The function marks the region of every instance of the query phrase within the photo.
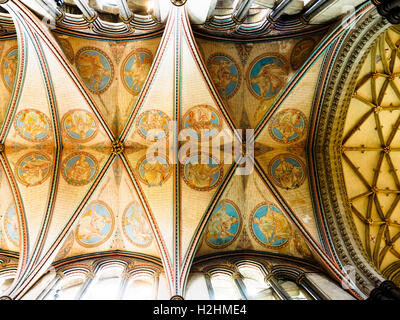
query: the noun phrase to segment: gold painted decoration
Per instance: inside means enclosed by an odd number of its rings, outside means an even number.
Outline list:
[[[150,187],[154,187],[163,185],[167,181],[171,174],[172,170],[171,166],[170,166],[168,158],[160,155],[149,158],[145,156],[139,160],[137,165],[136,170],[137,175],[141,181],[145,184]]]
[[[51,136],[52,126],[49,118],[43,113],[37,110],[33,109],[24,109],[17,114],[15,118],[14,124],[16,131],[22,138],[31,142],[42,142],[46,140]]]
[[[209,155],[205,154],[201,154],[189,157],[183,165],[183,178],[186,184],[193,189],[200,191],[207,191],[212,189],[216,187],[220,182],[223,176],[223,167],[218,161],[218,160]]]
[[[62,163],[62,174],[64,178],[69,184],[78,186],[85,185],[92,181],[96,175],[98,171],[98,164],[96,160],[93,156],[88,153],[84,152],[79,152],[68,156]]]
[[[315,46],[315,40],[311,38],[307,38],[298,42],[294,47],[291,54],[291,66],[293,70],[296,70],[300,68],[305,62],[308,58],[312,52]]]
[[[147,140],[152,142],[163,139],[167,137],[169,133],[169,126],[170,120],[168,116],[163,112],[155,109],[151,109],[146,111],[139,115],[136,126],[137,126],[137,130],[140,136]]]
[[[125,210],[122,220],[122,228],[125,235],[132,244],[136,246],[144,248],[150,246],[153,240],[153,234],[150,226],[143,210],[141,206],[136,202],[131,202]]]
[[[289,64],[284,56],[274,53],[267,53],[256,58],[251,64],[247,73],[247,82],[249,90],[256,98],[266,100],[273,99],[279,93],[286,83],[289,69]]]
[[[273,181],[278,187],[289,190],[299,188],[303,183],[305,179],[306,174],[305,173],[306,168],[302,160],[296,156],[292,154],[281,154],[272,159],[269,164],[268,168],[268,172]]]
[[[74,63],[74,52],[73,48],[71,44],[66,38],[59,36],[60,37],[56,37],[56,38],[60,45],[62,49],[68,60],[72,63]]]
[[[69,139],[76,141],[80,143],[87,142],[93,139],[96,135],[98,131],[98,125],[93,114],[85,110],[79,109],[74,109],[69,111],[63,116],[62,121],[62,127],[63,131]]]
[[[75,60],[78,71],[82,79],[90,91],[97,93],[101,93],[107,90],[111,84],[114,76],[114,70],[113,65],[109,57],[101,50],[96,48],[88,47],[84,47],[77,52]]]
[[[237,91],[240,85],[241,79],[240,71],[238,66],[232,57],[223,53],[216,53],[211,56],[208,60],[207,64],[208,70],[214,83],[218,90],[220,95],[224,98],[231,98]]]
[[[2,78],[5,85],[10,91],[12,90],[17,72],[18,62],[18,47],[11,47],[6,53],[3,58],[1,65],[1,71],[3,76]]]
[[[142,89],[145,81],[150,70],[153,61],[153,57],[152,53],[148,50],[143,48],[139,48],[130,53],[124,61],[121,68],[121,75],[125,88],[134,95],[138,95]]]
[[[82,214],[76,229],[75,235],[77,242],[81,245],[85,247],[94,247],[98,246],[108,240],[113,232],[115,222],[114,216],[110,207],[105,203],[105,202],[97,200],[89,204]]]
[[[217,205],[209,219],[206,230],[205,240],[208,246],[218,249],[227,247],[234,242],[237,237],[240,233],[242,225],[242,221],[241,216],[239,209],[236,204],[232,201],[226,199],[223,200]]]
[[[285,247],[289,242],[292,233],[290,225],[281,210],[274,204],[270,202],[263,202],[256,206],[252,211],[250,216],[249,225],[252,235],[257,242],[266,247],[272,249]]]
[[[19,182],[28,187],[36,186],[41,184],[49,177],[52,170],[52,161],[49,156],[44,153],[35,151],[27,154],[23,156],[18,160],[15,171],[16,171],[16,176]]]
[[[306,132],[307,122],[305,115],[299,110],[295,109],[286,109],[277,113],[272,119],[269,125],[269,132],[272,138],[276,141],[280,143],[288,144],[293,143],[303,138]]]
[[[208,137],[212,137],[216,135],[221,131],[222,125],[221,117],[218,111],[214,108],[210,106],[206,105],[199,105],[191,108],[184,114],[183,119],[183,129],[188,129],[190,135],[195,138],[200,138],[202,134]]]

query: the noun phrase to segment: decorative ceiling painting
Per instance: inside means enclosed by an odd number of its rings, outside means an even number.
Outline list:
[[[367,299],[373,289],[387,278],[398,285],[400,265],[398,204],[400,183],[396,172],[400,93],[398,87],[400,30],[396,27],[389,28],[371,3],[359,1],[344,19],[323,1],[300,2],[296,0],[270,1],[206,1],[202,6],[189,1],[118,1],[114,4],[102,1],[67,0],[59,2],[11,0],[1,2],[0,23],[6,31],[0,37],[0,163],[0,295],[7,299],[91,299],[114,289],[117,298],[140,299],[139,290],[148,299],[181,299],[201,297],[211,299],[227,296],[239,299]],[[337,69],[344,68],[342,56],[361,47],[366,53],[348,63],[353,71],[338,79]],[[380,31],[368,49],[363,39],[376,28]],[[328,100],[351,89],[355,86],[350,99]],[[55,26],[45,22],[48,10],[56,14]],[[347,86],[332,94],[344,81]],[[329,118],[337,108],[344,111]],[[344,128],[340,137],[340,120]]]

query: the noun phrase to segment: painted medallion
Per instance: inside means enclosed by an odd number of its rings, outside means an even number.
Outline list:
[[[17,72],[18,62],[18,48],[16,47],[12,47],[5,55],[2,61],[1,65],[2,69],[3,79],[5,86],[10,90],[12,90]]]
[[[20,112],[16,115],[14,124],[17,132],[20,136],[26,140],[33,142],[41,142],[46,140],[50,137],[52,129],[51,123],[47,116],[43,113],[37,110],[33,109],[25,109]]]
[[[187,159],[186,163],[183,166],[183,178],[187,185],[196,190],[201,191],[206,191],[210,190],[218,185],[221,180],[223,176],[223,167],[218,162],[215,158],[213,158],[205,154],[200,155],[195,155]]]
[[[305,166],[303,162],[296,156],[292,154],[282,154],[277,156],[270,161],[268,170],[270,176],[275,184],[280,187],[288,190],[291,189],[295,189],[301,186],[305,179]]]
[[[153,239],[153,234],[147,219],[145,215],[141,206],[136,202],[131,202],[125,210],[122,220],[123,231],[126,237],[135,245],[141,247],[148,247],[151,243]]]
[[[221,118],[218,111],[212,107],[207,105],[199,105],[189,109],[183,117],[183,129],[188,129],[190,135],[196,138],[200,138],[202,134],[206,137],[212,137],[218,134],[222,127]]]
[[[306,130],[307,122],[305,115],[301,111],[294,109],[287,109],[281,111],[275,115],[270,123],[269,128],[269,132],[273,139],[279,142],[284,144],[293,143],[297,141],[303,137]]]
[[[260,99],[271,99],[275,97],[285,85],[289,67],[287,61],[283,56],[275,54],[265,54],[260,56],[254,60],[249,69],[247,77],[249,89],[254,96]]]
[[[11,203],[8,208],[7,211],[4,216],[4,228],[7,238],[17,247],[21,246],[20,245],[20,237],[19,224],[18,217],[14,203]]]
[[[314,48],[315,44],[315,40],[311,38],[306,38],[297,43],[294,47],[291,54],[291,66],[293,70],[296,70],[300,68],[310,56]]]
[[[49,156],[43,153],[37,152],[32,152],[25,155],[18,160],[16,167],[16,175],[18,180],[23,184],[28,187],[39,185],[43,183],[49,176],[51,172],[52,166],[52,162]]]
[[[291,237],[291,228],[286,218],[279,208],[275,204],[268,202],[263,202],[253,209],[250,219],[249,224],[252,235],[259,243],[268,248],[280,248],[287,245]]]
[[[85,247],[94,247],[99,245],[105,242],[111,235],[113,231],[114,227],[114,217],[112,211],[108,205],[102,201],[95,201],[89,204],[81,216],[75,234],[77,242],[81,245]]]
[[[75,153],[69,156],[63,161],[62,168],[62,173],[65,180],[70,184],[79,186],[88,184],[89,182],[93,180],[98,170],[98,166],[97,162],[93,156],[87,153],[83,152],[78,152],[80,153]]]
[[[139,179],[149,187],[160,186],[166,182],[170,176],[172,171],[169,163],[167,158],[159,155],[160,156],[155,156],[151,158],[144,156],[138,163],[136,170]]]
[[[153,59],[153,55],[149,50],[141,48],[133,51],[125,60],[122,65],[122,69],[121,71],[124,85],[128,91],[135,95],[138,95],[142,89],[146,79],[151,67]]]
[[[231,98],[235,94],[239,87],[240,83],[240,76],[239,69],[237,65],[231,57],[225,54],[218,53],[211,56],[208,60],[207,66],[214,83],[218,90],[221,97],[226,98]]]
[[[205,238],[207,245],[213,248],[223,248],[229,246],[236,238],[240,232],[241,226],[242,225],[240,213],[238,208],[232,201],[228,200],[222,200],[218,205],[210,217],[207,226],[207,232]]]
[[[62,122],[62,126],[63,130],[67,135],[69,139],[79,142],[85,142],[89,141],[94,138],[97,133],[97,123],[93,115],[89,112],[85,110],[78,109],[74,109],[67,112],[63,117]]]
[[[170,120],[168,116],[163,112],[155,109],[151,109],[144,112],[138,117],[137,123],[138,133],[145,139],[149,141],[156,141],[167,137],[169,132],[169,126]]]
[[[77,54],[75,59],[77,68],[80,75],[82,79],[86,85],[92,92],[97,93],[101,93],[108,89],[112,81],[113,77],[113,66],[111,61],[107,55],[102,51],[96,48],[86,47],[79,50]]]

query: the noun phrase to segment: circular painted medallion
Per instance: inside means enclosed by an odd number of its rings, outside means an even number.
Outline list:
[[[148,247],[151,243],[153,239],[153,234],[147,219],[145,215],[141,206],[136,202],[131,202],[125,210],[122,220],[123,231],[126,237],[135,245],[141,247]]]
[[[17,247],[21,246],[20,245],[20,237],[19,224],[18,217],[15,206],[12,202],[8,207],[7,211],[4,216],[4,228],[7,238]]]
[[[186,163],[183,166],[183,178],[187,185],[196,190],[201,191],[205,191],[210,190],[218,185],[221,180],[223,176],[223,167],[219,164],[218,160],[206,154],[199,155],[195,155],[187,159]]]
[[[306,38],[297,43],[294,47],[291,54],[291,66],[293,70],[296,70],[300,68],[308,58],[312,52],[314,48],[315,44],[315,40],[311,38]]]
[[[77,68],[80,75],[82,79],[86,85],[92,92],[97,93],[101,93],[108,89],[112,81],[113,77],[113,65],[111,61],[107,55],[102,51],[96,48],[86,47],[78,51],[75,59]]]
[[[237,91],[239,87],[240,83],[240,74],[239,69],[237,65],[231,57],[225,54],[220,53],[216,53],[211,56],[208,60],[207,64],[208,70],[214,83],[218,90],[220,95],[224,98],[231,98]]]
[[[140,180],[144,183],[149,187],[160,186],[166,182],[170,176],[172,171],[169,162],[167,158],[161,155],[148,158],[145,156],[139,160],[136,169],[137,174]]]
[[[158,110],[153,109],[143,112],[138,118],[137,123],[138,133],[145,139],[149,141],[156,141],[167,137],[169,132],[169,126],[170,120],[168,116],[163,112]]]
[[[212,107],[207,105],[199,105],[189,109],[183,117],[183,129],[187,129],[189,134],[190,135],[195,138],[200,138],[202,134],[206,137],[212,137],[218,134],[222,127],[221,118],[218,111]]]
[[[143,87],[145,81],[152,65],[153,57],[152,53],[146,49],[142,48],[135,50],[129,55],[127,57],[122,65],[121,74],[124,84],[127,90],[135,95],[139,94]]]
[[[297,141],[303,137],[306,129],[307,123],[306,117],[301,111],[294,109],[287,109],[281,111],[275,115],[270,123],[269,128],[269,132],[273,139],[281,143],[293,143]]]
[[[62,168],[62,173],[65,180],[70,184],[79,186],[81,185],[85,185],[92,181],[97,173],[98,169],[98,164],[94,157],[89,154],[85,152],[78,152],[80,153],[75,153],[69,156],[63,161]]]
[[[37,110],[33,109],[25,109],[20,112],[16,115],[14,124],[17,132],[20,136],[26,140],[33,142],[41,142],[46,140],[50,137],[52,128],[51,123],[47,116],[43,113]]]
[[[18,160],[16,167],[16,175],[18,180],[23,184],[28,187],[42,184],[49,176],[51,172],[52,166],[52,162],[49,156],[43,153],[37,152],[32,152],[25,155]]]
[[[263,202],[253,209],[249,223],[250,229],[253,236],[260,244],[268,248],[280,248],[287,245],[291,237],[291,228],[285,216],[275,204],[268,202]]]
[[[10,90],[12,90],[17,72],[18,62],[18,48],[16,47],[12,47],[5,55],[2,61],[1,65],[2,69],[3,79],[5,86]]]
[[[109,206],[105,203],[101,201],[95,201],[89,204],[81,216],[76,230],[75,235],[77,242],[81,245],[85,247],[94,247],[99,245],[103,243],[108,240],[111,235],[114,228],[114,217],[112,211]]]
[[[276,54],[265,54],[255,59],[250,66],[247,77],[247,81],[250,92],[256,97],[260,99],[271,99],[275,97],[284,86],[285,84],[289,68],[288,62],[286,60],[283,56]]]
[[[280,187],[288,190],[291,189],[295,189],[301,186],[305,179],[305,166],[303,162],[296,156],[292,154],[282,154],[277,156],[270,161],[268,171],[270,176],[275,184]]]
[[[232,201],[228,200],[222,200],[214,210],[211,216],[207,225],[207,232],[205,238],[207,245],[213,248],[223,248],[229,246],[237,237],[240,232],[242,223],[240,213],[238,207]]]
[[[94,138],[97,133],[97,123],[93,115],[89,112],[85,110],[78,109],[74,109],[69,111],[63,116],[62,121],[62,126],[63,130],[71,140],[74,140],[80,142],[85,142],[89,141]]]

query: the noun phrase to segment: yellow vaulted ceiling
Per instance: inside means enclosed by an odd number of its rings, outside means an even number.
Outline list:
[[[298,71],[321,39],[321,35],[264,43],[236,43],[194,39],[184,7],[172,7],[163,37],[144,37],[128,41],[107,41],[81,38],[50,31],[23,5],[13,2],[4,6],[14,18],[18,41],[2,41],[2,65],[5,82],[1,83],[0,119],[4,123],[0,136],[2,143],[0,193],[9,201],[1,201],[0,248],[20,253],[17,277],[9,292],[10,297],[19,297],[57,260],[93,253],[120,250],[161,259],[169,282],[171,295],[182,294],[192,261],[195,257],[236,251],[265,252],[325,263],[340,273],[322,249],[310,193],[306,146],[313,97],[322,63],[321,56],[301,78]],[[234,142],[245,141],[246,135],[233,131],[239,129],[255,129],[254,141],[250,137],[239,149],[237,159],[251,159],[246,164],[251,169],[247,174],[239,173],[244,166],[225,159],[227,142],[218,140],[218,148],[225,151],[213,156],[205,141],[200,142],[201,152],[179,162],[178,147],[189,146],[205,128],[211,138],[221,132],[231,133]],[[180,129],[189,129],[188,135],[179,138]],[[250,156],[250,142],[254,142],[254,157]],[[148,156],[156,142],[160,149]],[[18,48],[18,58],[10,53],[12,48]],[[297,86],[287,87],[292,79],[297,79]],[[207,163],[196,163],[202,156]],[[219,154],[221,162],[212,163]]]
[[[397,269],[400,257],[399,244],[400,232],[399,197],[400,183],[398,173],[400,157],[400,142],[398,133],[400,122],[400,114],[399,107],[400,101],[399,80],[400,64],[398,48],[400,40],[399,29],[391,28],[379,37],[368,54],[357,80],[356,88],[349,107],[343,136],[342,149],[343,172],[345,179],[348,197],[359,236],[369,257],[377,267],[384,273],[388,270],[388,276],[393,268]]]

